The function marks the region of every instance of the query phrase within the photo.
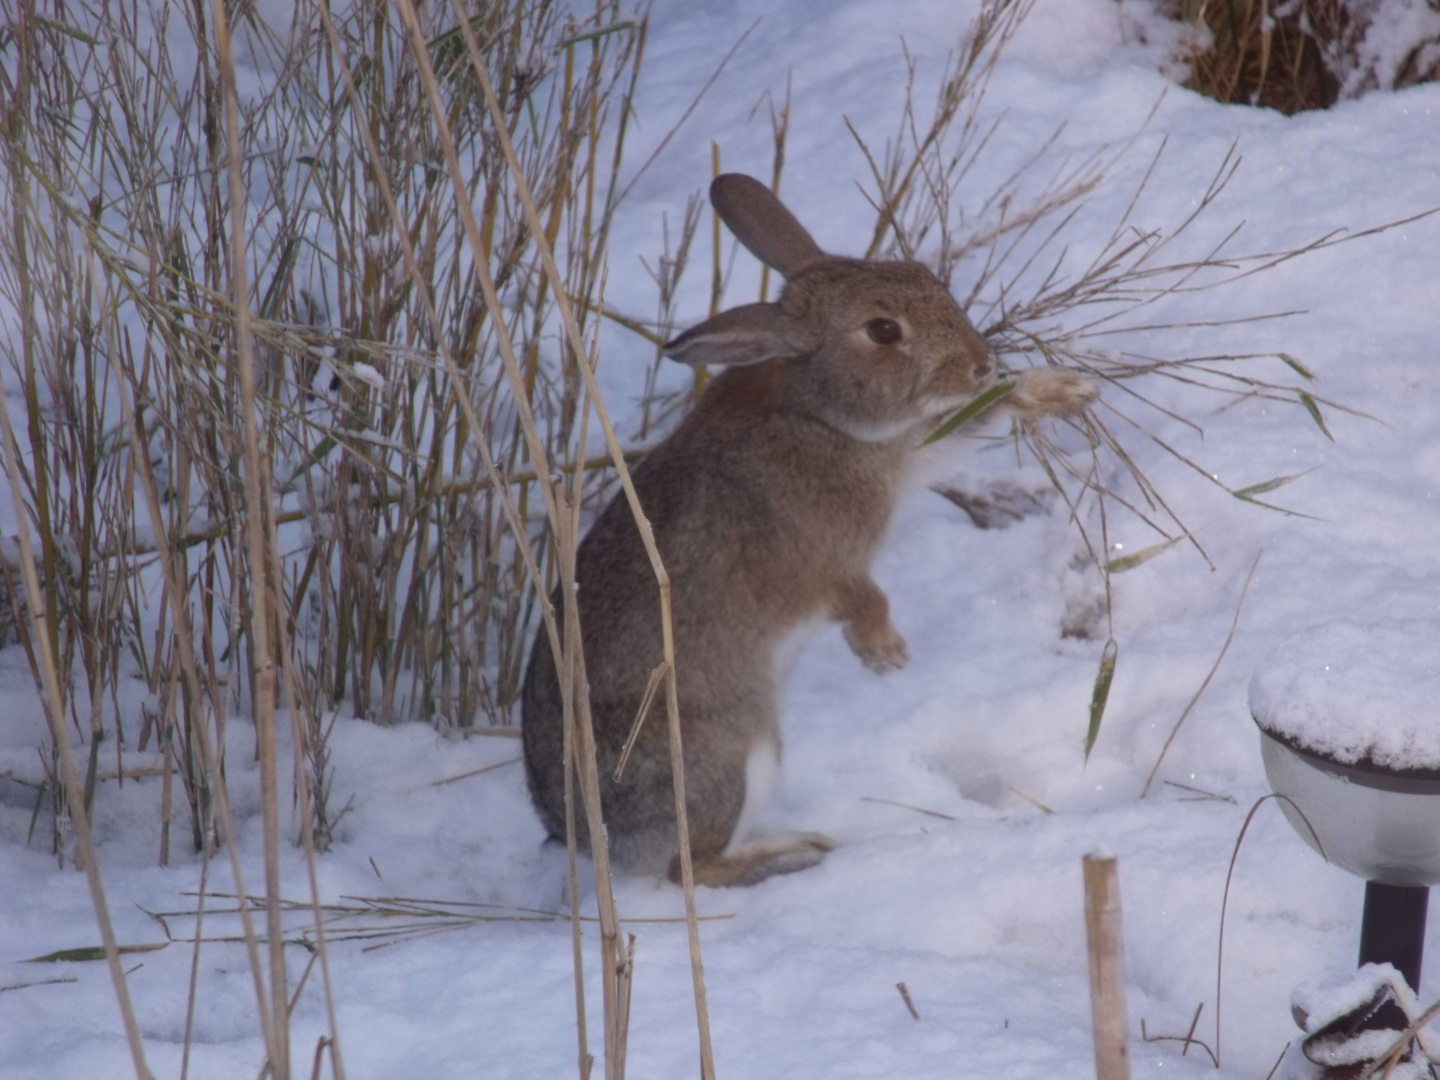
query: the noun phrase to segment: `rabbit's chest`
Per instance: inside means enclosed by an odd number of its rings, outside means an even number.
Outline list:
[[[804,537],[801,547],[810,551],[826,550],[835,558],[859,559],[867,564],[884,541],[896,508],[899,486],[888,474],[851,476],[823,477],[804,492],[793,518],[796,538]]]

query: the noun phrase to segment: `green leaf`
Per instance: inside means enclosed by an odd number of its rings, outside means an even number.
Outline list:
[[[1294,371],[1306,380],[1313,381],[1315,377],[1312,372],[1291,355],[1284,353],[1278,353],[1277,356]]]
[[[61,950],[52,953],[22,961],[28,963],[75,962],[102,961],[106,959],[104,946],[96,946]],[[128,954],[153,952],[166,948],[169,942],[162,943],[117,946],[117,952],[123,955]]]
[[[274,273],[259,308],[260,317],[268,319],[273,318],[298,253],[299,242],[298,238],[292,238],[283,248]]]
[[[593,40],[611,34],[633,29],[636,23],[626,20],[580,33],[564,39],[558,43],[557,50],[589,40]]]
[[[1014,390],[1016,383],[1014,379],[1000,379],[990,388],[957,411],[928,437],[922,445],[929,445],[948,435],[993,406]]]
[[[1085,742],[1085,757],[1087,761],[1098,736],[1115,671],[1118,654],[1118,646],[1114,639],[1110,637],[1104,647],[1092,694],[1089,725]]]
[[[1291,516],[1296,516],[1316,520],[1313,516],[1284,508],[1254,497],[1284,486],[1315,470],[1312,468],[1299,473],[1279,477],[1241,489],[1229,491],[1233,496],[1250,504],[1269,509]]]
[[[1321,431],[1329,440],[1334,441],[1333,437],[1324,422],[1318,405],[1312,396],[1304,391],[1297,391],[1299,399]]]
[[[74,27],[66,25],[60,22],[45,18],[36,16],[34,21],[52,31],[72,38],[97,49],[101,47],[101,42],[96,38],[83,33]]]
[[[426,51],[454,50],[461,51],[465,49],[461,27],[457,23],[455,27],[437,36],[426,43]],[[470,17],[469,23],[473,31],[478,29],[483,25],[485,18],[484,14]]]
[[[1314,471],[1313,467],[1299,473],[1282,476],[1237,490],[1232,490],[1231,494],[1237,498],[1248,501],[1254,501],[1253,496],[1266,493],[1287,485],[1305,476]]]
[[[310,467],[323,461],[332,449],[339,445],[338,440],[331,434],[326,434],[309,454],[296,465],[289,478],[289,482],[293,483],[301,477]]]
[[[1108,574],[1118,574],[1135,568],[1178,543],[1184,537],[1177,537],[1143,549],[1134,553],[1114,559],[1107,563],[1105,569]]]

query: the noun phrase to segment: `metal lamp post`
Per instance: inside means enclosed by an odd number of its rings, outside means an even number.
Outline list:
[[[1269,733],[1257,716],[1261,728],[1262,754],[1271,787],[1280,796],[1283,814],[1303,839],[1331,862],[1366,880],[1358,963],[1391,963],[1416,990],[1420,982],[1430,886],[1440,880],[1440,772],[1386,770],[1372,765],[1345,765]]]
[[[1419,620],[1360,623],[1341,620],[1310,629],[1282,645],[1258,670],[1250,686],[1251,713],[1260,729],[1262,756],[1267,776],[1287,819],[1304,840],[1330,861],[1366,881],[1358,964],[1391,964],[1416,992],[1420,983],[1430,885],[1440,884],[1440,637],[1440,620]],[[1390,1003],[1363,1023],[1362,1029],[1408,1027],[1399,1007]]]

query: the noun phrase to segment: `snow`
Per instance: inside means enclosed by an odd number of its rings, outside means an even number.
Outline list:
[[[1347,34],[1349,46],[1340,56],[1327,58],[1341,81],[1341,95],[1354,97],[1377,87],[1389,89],[1433,70],[1440,59],[1440,11],[1422,0],[1349,0],[1343,6],[1352,26]]]
[[[1399,620],[1391,622],[1360,622],[1341,618],[1303,631],[1284,642],[1260,665],[1249,687],[1250,710],[1265,731],[1344,764],[1367,763],[1398,770],[1440,769],[1440,724],[1436,703],[1440,701],[1440,620]]]
[[[1304,627],[1440,617],[1440,217],[1310,253],[1228,287],[1168,299],[1142,320],[1203,319],[1212,325],[1131,334],[1122,347],[1173,355],[1245,352],[1273,379],[1291,378],[1280,351],[1315,373],[1314,391],[1355,410],[1324,409],[1330,440],[1300,408],[1254,397],[1223,404],[1175,385],[1149,388],[1204,432],[1155,411],[1142,417],[1156,436],[1234,489],[1304,474],[1246,503],[1141,436],[1127,444],[1209,557],[1182,543],[1112,580],[1117,667],[1099,738],[1087,761],[1083,747],[1095,674],[1106,638],[1102,584],[1060,502],[1003,530],[977,530],[955,505],[920,490],[907,503],[875,570],[914,660],[884,679],[867,673],[830,629],[799,658],[786,698],[786,754],[768,828],[822,829],[840,843],[819,867],[743,890],[700,890],[701,939],[719,1077],[1088,1077],[1092,1058],[1080,859],[1102,847],[1119,858],[1135,1077],[1264,1077],[1296,1032],[1288,1007],[1293,987],[1354,965],[1362,885],[1314,855],[1267,803],[1244,833],[1225,910],[1223,1001],[1216,1003],[1217,943],[1228,866],[1249,809],[1267,790],[1245,689],[1262,658]],[[1191,242],[1199,253],[1241,224],[1244,250],[1277,249],[1414,215],[1440,203],[1440,85],[1372,94],[1296,118],[1208,101],[1166,80],[1166,29],[1138,0],[1041,0],[990,82],[986,115],[1006,117],[961,194],[981,199],[1059,129],[1051,164],[1131,144],[1066,236],[1078,260],[1099,249],[1163,144],[1136,216],[1143,226],[1170,228],[1192,208],[1235,141],[1244,164]],[[771,135],[760,95],[795,87],[783,196],[828,251],[861,252],[873,217],[857,185],[868,173],[842,117],[879,148],[895,131],[905,87],[902,36],[917,64],[923,100],[976,6],[947,0],[733,0],[655,3],[630,168],[644,161],[744,29],[760,20],[700,107],[635,186],[614,232],[608,302],[622,310],[652,309],[640,259],[659,251],[662,211],[674,222],[709,177],[712,138],[726,168],[769,176]],[[408,896],[496,906],[495,916],[564,910],[566,869],[531,812],[511,737],[446,737],[418,723],[387,728],[339,717],[332,740],[340,842],[317,862],[322,898]],[[576,1065],[569,923],[499,918],[445,934],[329,944],[338,1029],[350,1077],[568,1076]],[[85,878],[50,855],[46,814],[29,837],[46,727],[21,648],[0,649],[0,1068],[7,1080],[134,1075],[105,965],[24,960],[99,941]],[[695,1017],[683,924],[677,888],[633,877],[617,882],[618,909],[637,941],[629,1075],[680,1076],[696,1073]],[[98,856],[121,943],[165,941],[152,912],[193,910],[204,868],[177,836],[170,868],[156,867],[158,781],[100,786]],[[244,947],[210,942],[198,953],[190,1076],[255,1077],[264,1058]],[[194,950],[182,943],[124,959],[152,1072],[179,1076]],[[247,889],[263,881],[253,734],[231,720],[229,773]],[[637,397],[650,353],[617,331],[604,342],[599,377],[617,414]],[[972,483],[993,479],[1041,488],[1045,479],[1006,445],[971,443],[948,467]],[[304,1071],[328,1025],[318,969],[295,1003],[293,1048]],[[1109,520],[1110,558],[1147,548],[1161,538],[1137,517]],[[600,1047],[597,931],[584,934],[591,1046]],[[308,896],[304,856],[288,848],[281,869],[287,897]],[[1196,1035],[1221,1057],[1217,1073],[1202,1050],[1142,1036],[1182,1036],[1203,1003]],[[738,257],[729,296],[748,300],[759,271]],[[686,322],[704,317],[706,298],[698,276],[680,306]],[[208,867],[208,889],[234,888],[223,857]],[[134,742],[140,691],[119,697]],[[1278,310],[1304,314],[1240,326],[1226,321]],[[1204,693],[1187,712],[1235,624],[1234,639]],[[207,916],[206,936],[233,933],[233,917]],[[1149,796],[1140,794],[1183,714]],[[310,954],[289,949],[292,988]],[[904,981],[921,1019],[909,1014],[895,983]]]
[[[1281,1080],[1317,1080],[1326,1074],[1316,1063],[1338,1068],[1380,1061],[1392,1049],[1400,1032],[1390,1029],[1352,1031],[1359,1018],[1388,1000],[1395,1003],[1412,1023],[1420,1017],[1422,1009],[1403,977],[1389,964],[1366,964],[1355,972],[1328,975],[1297,987],[1291,1001],[1298,1022],[1303,1017],[1307,1044],[1292,1047],[1275,1075]],[[1418,1037],[1425,1054],[1413,1054],[1392,1071],[1394,1076],[1420,1078],[1431,1075],[1428,1064],[1434,1049],[1434,1033],[1428,1026],[1421,1029]],[[1319,1034],[1332,1024],[1337,1024],[1337,1031]]]
[[[1399,999],[1410,1014],[1418,1015],[1412,994],[1406,994],[1402,988],[1408,989],[1403,978],[1391,964],[1366,964],[1354,972],[1341,975],[1331,974],[1296,987],[1291,999],[1293,1009],[1305,1018],[1304,1030],[1308,1035],[1317,1032],[1338,1019],[1371,1004],[1386,986],[1403,996]]]

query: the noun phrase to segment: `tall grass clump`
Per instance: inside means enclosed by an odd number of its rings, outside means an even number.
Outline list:
[[[1292,0],[1274,5],[1263,0],[1176,0],[1171,9],[1174,17],[1207,33],[1209,45],[1187,58],[1192,72],[1187,85],[1221,102],[1271,107],[1286,114],[1321,108],[1375,89],[1396,89],[1440,78],[1440,13],[1435,4],[1412,4],[1402,0]]]
[[[170,861],[173,823],[205,858],[222,844],[245,896],[225,778],[226,751],[250,741],[260,764],[269,960],[242,904],[270,1070],[289,1075],[288,1020],[277,849],[287,801],[289,829],[310,850],[327,844],[343,808],[332,806],[327,736],[339,709],[380,722],[419,717],[448,729],[510,725],[527,641],[541,614],[559,636],[545,597],[572,565],[586,466],[574,461],[594,400],[591,310],[599,309],[629,106],[643,55],[644,23],[606,0],[577,15],[548,0],[426,7],[363,1],[335,13],[301,4],[289,26],[268,26],[249,8],[209,4],[26,2],[0,33],[6,228],[0,230],[0,295],[19,331],[1,341],[7,386],[18,388],[25,419],[5,450],[22,537],[6,549],[4,584],[52,722],[49,776],[56,853],[93,867],[88,828],[101,778],[161,774],[159,861]],[[622,1038],[615,918],[607,922],[607,1046]],[[106,942],[122,1001],[126,998],[113,941]]]
[[[386,3],[352,4],[335,25],[360,98],[348,99],[335,46],[303,4],[290,26],[268,27],[251,12],[236,22],[243,265],[255,347],[255,414],[264,458],[258,508],[245,493],[229,173],[215,19],[206,5],[83,6],[30,6],[8,27],[3,151],[9,221],[0,235],[0,287],[23,332],[0,343],[25,406],[23,482],[50,636],[70,721],[87,735],[91,796],[103,743],[119,755],[136,697],[147,718],[137,746],[175,764],[189,806],[189,842],[202,846],[213,779],[195,745],[202,715],[226,716],[255,698],[254,671],[287,670],[321,832],[333,821],[323,737],[337,705],[383,723],[404,715],[456,727],[510,724],[537,596],[473,441],[487,439],[548,578],[555,578],[537,477],[497,355],[496,318],[503,319],[524,371],[526,403],[555,462],[570,460],[582,387],[571,342],[554,334],[555,286],[544,274],[489,112],[473,84],[454,14],[434,7],[421,24],[502,307],[485,306],[423,89],[398,19]],[[598,300],[629,97],[639,68],[644,28],[607,2],[579,21],[548,0],[479,5],[467,15],[569,296]],[[268,657],[255,657],[259,582],[276,603]],[[243,535],[248,524],[275,535],[273,565],[251,567]],[[377,146],[399,217],[385,207],[363,140]],[[402,231],[424,272],[418,284],[401,264]],[[152,603],[161,582],[184,602],[173,608]],[[485,431],[471,432],[459,396],[468,397]],[[442,345],[457,361],[453,375],[436,360]]]

